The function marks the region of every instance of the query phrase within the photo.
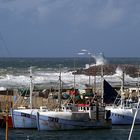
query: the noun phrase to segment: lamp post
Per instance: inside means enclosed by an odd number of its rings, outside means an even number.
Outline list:
[[[90,51],[84,49],[80,50],[84,53],[82,54],[85,54],[85,51],[89,56],[89,69],[91,65],[91,57],[92,55]],[[91,85],[91,81],[90,72],[89,73],[89,85]]]
[[[100,65],[101,65],[101,102],[103,105],[104,101],[104,71],[103,67],[104,63],[102,59],[102,61]],[[103,54],[104,53],[101,53],[99,54],[101,58],[103,59]]]
[[[74,53],[73,61],[73,65],[74,73],[75,71],[76,73],[76,61],[77,55],[84,55],[84,53],[82,52],[78,53]],[[74,92],[76,88],[76,74],[75,73],[72,75],[74,76],[73,79],[74,77],[73,82]]]

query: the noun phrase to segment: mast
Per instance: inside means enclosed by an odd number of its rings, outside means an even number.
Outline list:
[[[59,108],[59,112],[61,109],[61,96],[62,90],[61,77],[61,65],[59,65],[59,69],[60,73],[59,78],[59,91],[58,98]]]
[[[30,67],[30,109],[32,109],[32,94],[33,88],[32,75],[32,67]]]
[[[95,62],[95,66],[94,77],[94,93],[96,93],[96,64]]]
[[[91,63],[91,54],[92,53],[88,52],[89,58],[89,68],[90,70]],[[89,87],[91,84],[91,80],[90,75],[90,71],[89,72]]]
[[[122,73],[121,84],[121,107],[124,107],[124,69]]]
[[[104,102],[104,98],[103,100],[104,96],[103,98],[104,94],[104,84],[103,80],[104,82],[103,75],[103,64],[101,64],[101,102],[103,105]]]

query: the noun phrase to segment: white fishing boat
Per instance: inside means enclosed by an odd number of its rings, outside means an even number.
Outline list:
[[[110,106],[106,106],[106,110],[110,110],[111,111],[111,115],[110,117],[112,120],[112,124],[117,125],[131,125],[133,121],[133,120],[136,110],[138,111],[137,114],[136,118],[135,119],[135,124],[140,124],[140,107],[137,108],[137,102],[135,103],[129,100],[126,100],[125,97],[124,93],[125,95],[123,88],[124,90],[123,86],[124,88],[123,84],[124,86],[124,75],[122,79],[121,94],[120,101],[119,105],[114,103],[114,104]],[[139,96],[139,93],[138,94]]]
[[[13,128],[37,128],[36,120],[36,116],[38,111],[38,109],[33,109],[32,106],[32,93],[33,89],[32,74],[32,70],[30,67],[30,104],[29,108],[23,107],[19,107],[16,109],[11,109],[12,119],[13,124]]]
[[[121,105],[119,106],[114,106],[106,107],[106,109],[111,111],[111,115],[110,117],[112,120],[112,124],[115,125],[131,125],[133,121],[134,116],[136,111],[136,107],[128,106],[122,107]],[[140,124],[140,108],[138,108],[138,112],[137,116],[135,120],[135,124]]]
[[[105,111],[105,107],[103,106],[93,105],[95,106],[85,105],[81,105],[67,104],[62,106],[61,110],[57,111],[48,111],[43,112],[39,111],[37,117],[37,124],[38,130],[64,130],[83,129],[90,129],[107,128],[111,128],[111,119],[109,119],[110,115],[109,112]]]
[[[36,117],[38,109],[32,109],[21,108],[17,109],[13,109],[12,112],[12,116],[13,128],[37,128],[36,119]]]
[[[37,114],[37,124],[38,130],[64,130],[83,129],[90,129],[107,128],[111,128],[112,124],[111,126],[110,112],[105,110],[105,106],[102,105],[104,104],[99,104],[98,101],[95,101],[92,105],[80,104],[76,105],[75,103],[69,103],[61,105],[61,70],[60,73],[59,79],[60,83],[60,89],[58,97],[59,106],[58,109],[56,109],[52,111],[39,111]]]

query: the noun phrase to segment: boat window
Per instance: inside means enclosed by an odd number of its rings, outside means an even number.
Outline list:
[[[86,110],[85,106],[84,109],[85,110]]]
[[[91,110],[93,110],[93,107],[91,107]]]
[[[89,110],[89,107],[87,107],[87,110]]]

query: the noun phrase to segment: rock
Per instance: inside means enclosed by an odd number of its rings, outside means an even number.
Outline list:
[[[103,65],[103,71],[104,75],[112,75],[116,73],[116,69],[119,68],[123,71],[124,71],[125,74],[127,74],[132,77],[138,77],[138,70],[139,72],[138,66],[134,65],[126,64],[105,64],[107,65]],[[77,70],[75,73],[72,74],[82,74],[96,76],[94,75],[98,76],[101,75],[101,65],[97,65],[99,66],[93,66],[87,69],[81,69]]]

